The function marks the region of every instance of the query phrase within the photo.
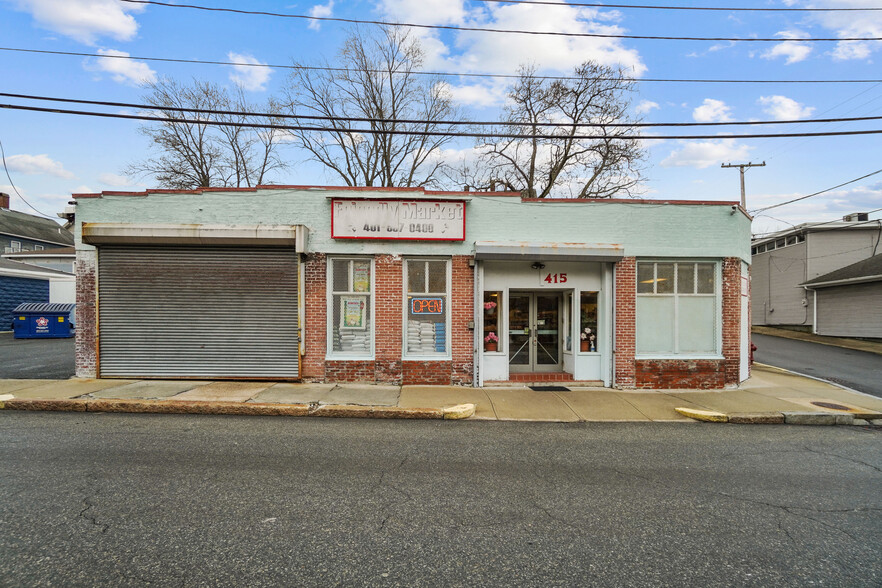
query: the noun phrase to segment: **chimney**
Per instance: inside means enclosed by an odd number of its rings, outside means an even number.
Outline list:
[[[0,208],[4,209],[8,209],[10,205],[10,198],[9,194],[0,192]]]

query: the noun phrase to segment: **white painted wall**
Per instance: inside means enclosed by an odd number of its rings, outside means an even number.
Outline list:
[[[76,303],[76,284],[74,278],[53,278],[49,280],[49,303]]]

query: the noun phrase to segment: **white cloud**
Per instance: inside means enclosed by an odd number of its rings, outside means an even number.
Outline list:
[[[812,47],[806,43],[795,41],[787,41],[775,45],[760,55],[765,59],[772,60],[783,57],[787,65],[799,62],[805,60],[812,51]],[[787,30],[778,32],[776,36],[789,39],[799,39],[809,37],[808,33],[798,30]]]
[[[29,12],[40,27],[65,35],[86,44],[93,45],[99,37],[108,36],[120,41],[128,41],[136,35],[139,26],[130,13],[141,13],[144,9],[143,5],[125,4],[112,0],[16,0],[17,10]]]
[[[731,113],[731,108],[722,101],[708,98],[704,100],[702,106],[696,107],[693,112],[693,119],[697,122],[727,122],[733,120]]]
[[[448,85],[448,89],[454,101],[461,104],[482,107],[500,106],[506,98],[505,89],[498,84],[489,86],[485,85],[475,84],[471,85],[456,86]]]
[[[702,169],[729,161],[747,158],[751,147],[738,144],[735,139],[723,139],[717,140],[690,142],[680,142],[681,148],[672,152],[659,164],[664,167],[691,167]]]
[[[842,11],[836,12],[811,13],[809,20],[829,30],[837,37],[882,37],[882,11],[869,11],[855,12]],[[841,41],[830,54],[834,60],[854,60],[869,59],[874,51],[880,49],[880,42],[853,42]],[[865,7],[869,4],[861,0],[814,0],[810,5],[815,8],[854,8]]]
[[[856,212],[865,212],[882,208],[882,182],[872,185],[856,187],[852,189],[839,190],[770,210],[766,213],[758,213],[754,220],[752,230],[754,234],[763,233],[785,229],[795,225],[810,222],[823,222],[841,219],[844,215]],[[795,199],[806,194],[800,193],[789,193],[785,194],[757,194],[748,196],[748,210],[754,210]],[[879,218],[881,213],[871,213],[870,218]]]
[[[24,154],[8,156],[6,162],[9,170],[28,175],[49,175],[65,179],[70,179],[75,177],[73,173],[65,169],[62,163],[55,161],[45,154],[34,155]]]
[[[757,102],[765,107],[764,112],[770,115],[776,120],[795,120],[809,117],[814,111],[815,107],[807,107],[800,103],[792,99],[779,95],[760,97]]]
[[[240,54],[229,52],[227,57],[230,61],[241,65],[232,66],[234,71],[229,74],[230,80],[244,89],[250,91],[264,91],[272,73],[272,69],[268,67],[256,67],[253,65],[267,65],[250,55]]]
[[[115,82],[136,86],[146,83],[156,82],[157,77],[156,72],[145,63],[129,59],[129,53],[111,49],[98,49],[100,55],[119,56],[124,58],[96,58],[87,60],[85,66],[86,70],[109,73]]]
[[[516,34],[504,35],[491,35],[466,31],[459,34],[457,45],[465,49],[465,55],[456,59],[454,65],[464,71],[512,71],[518,64],[533,63],[542,68],[567,72],[589,59],[608,66],[621,66],[633,75],[642,75],[647,69],[637,50],[625,47],[621,39],[590,37],[529,36]],[[514,30],[556,31],[568,33],[623,34],[625,29],[598,16],[598,10],[556,7],[552,10],[542,6],[521,4],[500,6],[489,11],[489,17],[469,23],[484,27]]]
[[[635,112],[638,114],[647,114],[655,109],[659,109],[661,107],[658,103],[648,100],[642,100],[635,108]]]
[[[462,24],[467,16],[463,0],[383,0],[380,4],[380,8],[385,14],[399,18],[406,22],[440,24]]]
[[[870,44],[865,42],[839,42],[831,54],[835,60],[840,61],[856,59],[865,59],[870,56],[872,50]]]
[[[134,185],[132,181],[128,177],[111,173],[103,173],[98,176],[99,181],[103,184],[114,187],[129,187]]]
[[[331,17],[333,14],[334,0],[330,0],[326,5],[314,5],[309,11],[310,16],[318,18],[324,18]],[[321,21],[310,20],[308,26],[311,29],[316,30],[320,30],[321,25]]]

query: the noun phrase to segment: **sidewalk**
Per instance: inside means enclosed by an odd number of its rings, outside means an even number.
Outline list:
[[[704,391],[688,390],[642,391],[571,387],[568,391],[535,391],[526,387],[389,386],[362,384],[302,384],[262,382],[123,380],[0,380],[0,410],[57,410],[72,411],[311,416],[379,418],[434,418],[512,421],[574,422],[656,422],[706,420],[752,423],[842,424],[882,424],[882,398],[876,398],[782,370],[756,364],[751,378],[736,389]],[[702,419],[703,414],[716,416]]]

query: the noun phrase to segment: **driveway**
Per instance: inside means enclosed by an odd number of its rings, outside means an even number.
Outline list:
[[[75,347],[74,338],[56,339],[15,339],[12,332],[0,333],[0,379],[65,379],[75,376]]]
[[[882,380],[879,376],[882,372],[882,355],[811,342],[753,333],[751,338],[758,348],[754,356],[756,361],[762,363],[825,379],[877,397],[882,397]]]

